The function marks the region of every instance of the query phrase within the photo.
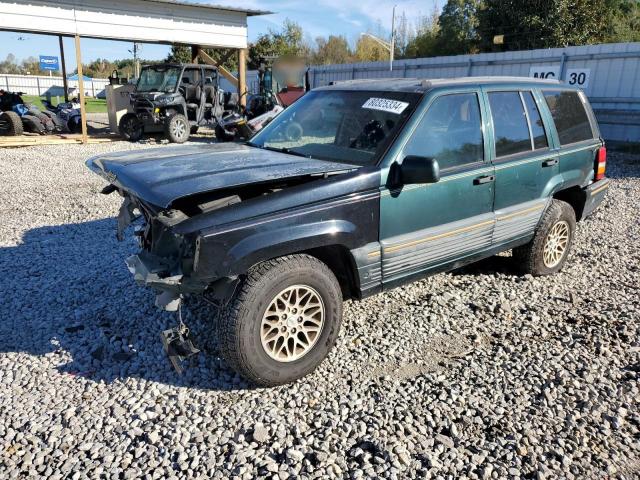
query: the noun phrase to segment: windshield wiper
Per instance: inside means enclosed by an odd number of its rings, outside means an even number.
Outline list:
[[[291,149],[286,147],[281,147],[279,148],[275,147],[263,146],[264,149],[292,155],[307,158],[312,158],[311,155],[308,155]]]

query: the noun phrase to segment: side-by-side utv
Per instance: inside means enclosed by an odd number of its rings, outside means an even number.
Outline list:
[[[224,92],[219,88],[218,71],[215,66],[192,64],[157,64],[143,67],[134,93],[130,96],[134,112],[125,114],[121,119],[119,125],[120,133],[129,140],[137,141],[146,133],[163,133],[170,142],[182,143],[188,140],[189,136],[197,131],[199,126],[208,125],[214,126],[224,113]]]

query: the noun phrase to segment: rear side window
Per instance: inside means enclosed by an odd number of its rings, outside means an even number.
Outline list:
[[[484,157],[482,128],[478,97],[475,93],[443,95],[435,99],[417,127],[405,148],[404,155],[415,155],[433,158],[437,160],[441,169],[445,169],[482,161]]]
[[[544,91],[544,96],[555,123],[561,145],[565,145],[593,138],[593,133],[587,113],[581,99],[576,91]]]
[[[488,94],[493,121],[494,126],[496,157],[511,155],[532,150],[529,128],[523,104],[519,92],[492,92]]]
[[[545,129],[537,106],[531,92],[522,92],[521,94],[526,106],[528,116],[535,149],[546,148],[548,145]]]

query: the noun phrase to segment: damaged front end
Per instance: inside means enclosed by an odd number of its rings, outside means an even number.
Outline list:
[[[194,251],[192,239],[174,233],[171,227],[188,217],[181,212],[173,210],[158,211],[126,193],[121,192],[124,198],[117,220],[117,240],[122,241],[128,226],[140,219],[143,224],[135,226],[135,234],[141,248],[140,252],[127,258],[125,262],[138,285],[153,288],[156,292],[155,307],[172,312],[177,312],[178,324],[161,332],[161,337],[164,348],[173,366],[178,373],[182,373],[182,363],[189,357],[199,353],[192,340],[189,329],[182,320],[181,305],[185,294],[203,292],[208,284],[191,278]]]

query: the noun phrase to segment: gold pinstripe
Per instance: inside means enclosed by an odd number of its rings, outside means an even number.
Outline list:
[[[591,192],[591,196],[595,195],[600,192],[608,188],[610,184],[608,183],[592,191]]]
[[[539,210],[543,209],[546,205],[539,205],[522,210],[511,213],[497,218],[497,221],[501,221],[510,219],[511,218],[523,215]]]
[[[451,236],[480,228],[480,227],[495,223],[493,219],[469,226],[460,228],[447,232],[418,239],[403,243],[383,248],[385,253],[391,253],[395,251],[413,246],[430,241]]]

